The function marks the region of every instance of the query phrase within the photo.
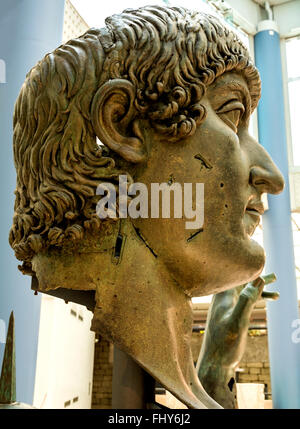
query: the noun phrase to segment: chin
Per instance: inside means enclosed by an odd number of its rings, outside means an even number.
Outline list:
[[[248,282],[253,280],[257,278],[261,273],[265,265],[266,257],[265,252],[261,245],[256,241],[250,237],[248,237],[248,239],[250,243],[250,250],[248,258],[246,259],[246,263],[248,262],[247,272],[248,270],[249,272],[249,276],[251,271],[252,271],[252,275],[246,280]]]
[[[265,253],[263,248],[254,240],[247,236],[243,241],[231,248],[228,247],[226,253],[221,252],[218,258],[213,259],[218,262],[206,265],[212,267],[207,270],[202,270],[198,272],[194,271],[194,276],[192,281],[188,284],[184,281],[181,283],[186,294],[191,297],[196,297],[219,293],[224,291],[252,281],[260,276],[265,264]],[[224,258],[225,253],[228,257]]]
[[[240,253],[235,255],[236,257],[234,263],[232,267],[232,273],[228,272],[226,277],[224,272],[223,283],[227,282],[226,289],[227,289],[241,285],[252,281],[256,279],[261,273],[265,265],[265,261],[266,257],[264,249],[260,246],[261,245],[250,237],[248,235],[240,248]]]

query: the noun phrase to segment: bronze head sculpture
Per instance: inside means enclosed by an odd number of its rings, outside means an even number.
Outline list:
[[[261,196],[264,192],[279,193],[283,187],[283,178],[267,153],[248,133],[249,117],[257,105],[260,95],[260,79],[246,49],[235,34],[212,16],[179,8],[151,6],[108,17],[104,29],[91,29],[82,36],[67,43],[46,56],[28,74],[15,106],[14,125],[14,153],[17,176],[15,213],[9,240],[17,258],[23,262],[22,272],[38,277],[40,291],[60,288],[97,291],[92,329],[100,332],[129,354],[179,399],[193,409],[218,406],[203,390],[194,368],[190,347],[192,315],[191,310],[191,297],[223,291],[255,279],[263,269],[265,258],[263,249],[250,238],[263,211]],[[152,182],[205,183],[204,225],[197,232],[186,229],[184,217],[174,219],[152,218],[100,219],[96,212],[98,184],[107,182],[117,185],[120,174],[126,174],[129,181],[142,182],[149,188]]]

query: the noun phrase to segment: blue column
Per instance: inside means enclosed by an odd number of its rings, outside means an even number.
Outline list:
[[[279,280],[268,290],[278,290],[281,298],[275,302],[267,302],[268,335],[271,371],[271,377],[273,408],[300,408],[300,345],[292,342],[292,332],[296,329],[292,325],[293,320],[299,319],[297,296],[297,286],[295,269],[293,239],[291,220],[290,197],[284,107],[282,74],[280,50],[280,40],[275,21],[262,21],[258,27],[258,32],[255,37],[255,60],[262,79],[262,96],[258,110],[258,125],[260,142],[270,154],[284,176],[286,185],[283,193],[278,196],[268,196],[269,210],[263,215],[263,239],[267,257],[266,268],[266,273],[275,272]]]
[[[64,9],[64,0],[0,0],[0,63],[1,67],[0,82],[0,128],[1,132],[0,177],[1,196],[0,227],[0,317],[1,327],[5,323],[7,328],[10,312],[14,310],[16,333],[16,358],[17,400],[31,404],[33,399],[40,309],[40,296],[34,296],[30,288],[30,278],[23,276],[17,268],[18,262],[8,244],[8,236],[13,214],[14,192],[16,181],[12,149],[12,120],[14,103],[27,73],[45,54],[61,44],[62,36]],[[4,344],[0,342],[0,363],[3,356]],[[3,341],[3,333],[0,340]]]

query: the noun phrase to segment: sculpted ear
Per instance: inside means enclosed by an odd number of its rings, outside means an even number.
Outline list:
[[[140,162],[146,158],[146,153],[137,121],[135,120],[136,110],[134,106],[135,93],[133,85],[128,81],[124,79],[114,79],[107,82],[100,87],[94,97],[91,110],[92,118],[92,123],[95,132],[100,141],[128,161],[135,163]]]

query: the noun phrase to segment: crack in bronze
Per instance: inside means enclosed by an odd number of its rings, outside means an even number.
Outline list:
[[[200,160],[201,163],[201,167],[202,166],[209,170],[213,168],[213,167],[210,163],[210,162],[205,159],[201,154],[197,154],[193,157],[196,159]]]
[[[187,242],[189,242],[193,239],[200,233],[204,231],[204,230],[205,229],[201,228],[198,230],[190,236],[187,240]]]
[[[115,246],[114,253],[114,257],[116,258],[120,258],[121,254],[121,251],[123,243],[123,236],[120,234],[118,234]]]
[[[141,233],[138,227],[137,229],[133,224],[133,227],[135,231],[138,236],[143,242],[145,245],[150,251],[154,256],[156,258],[157,258],[157,254],[155,252],[150,246],[146,240]]]

